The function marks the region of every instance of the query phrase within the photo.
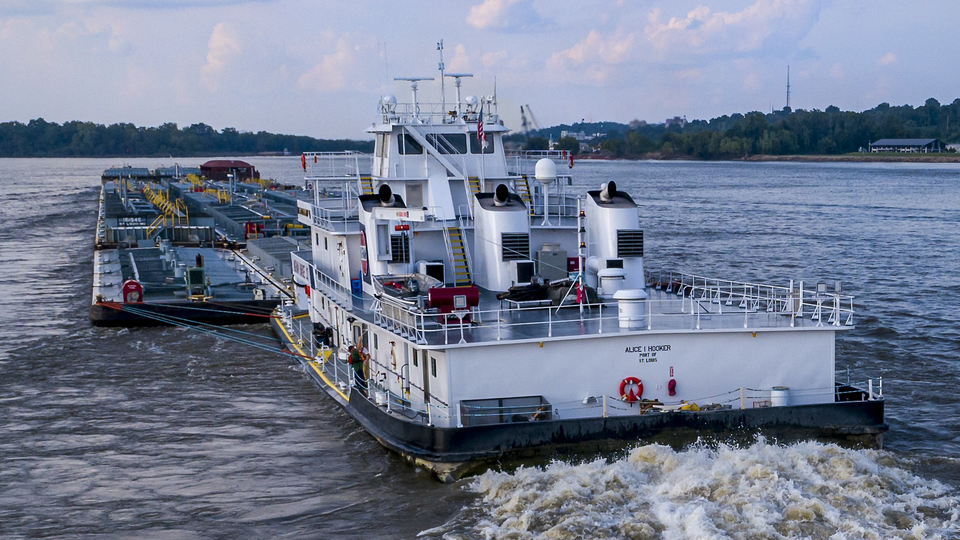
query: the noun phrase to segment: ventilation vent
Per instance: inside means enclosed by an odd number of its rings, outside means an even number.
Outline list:
[[[525,233],[502,233],[502,257],[504,261],[517,260],[530,260],[529,235]]]
[[[408,235],[391,235],[390,239],[391,243],[391,263],[410,263],[410,243]]]
[[[643,230],[617,230],[617,243],[618,257],[643,257]]]

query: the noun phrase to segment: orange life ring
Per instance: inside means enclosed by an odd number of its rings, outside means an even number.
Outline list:
[[[643,385],[641,380],[632,376],[628,376],[621,381],[619,388],[619,393],[622,400],[632,404],[633,403],[639,400],[643,392]],[[631,388],[626,388],[630,385],[635,385],[637,388],[636,392]]]

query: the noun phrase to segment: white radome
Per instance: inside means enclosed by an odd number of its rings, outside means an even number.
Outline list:
[[[542,158],[535,164],[535,176],[538,181],[545,185],[554,182],[557,178],[557,167],[553,160],[546,158]]]

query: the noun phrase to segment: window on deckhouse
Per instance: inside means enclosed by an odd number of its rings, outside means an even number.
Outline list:
[[[399,144],[398,146],[400,155],[415,155],[423,153],[423,147],[412,135],[406,134],[399,134],[398,138]]]
[[[467,154],[467,138],[465,134],[445,134],[431,133],[427,135],[427,141],[442,154]]]
[[[473,154],[481,154],[481,142],[477,138],[476,134],[474,132],[470,138],[471,152]],[[487,133],[486,147],[483,150],[482,154],[490,154],[494,153],[495,139],[491,133]]]

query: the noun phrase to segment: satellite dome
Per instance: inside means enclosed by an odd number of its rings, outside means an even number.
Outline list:
[[[383,96],[382,101],[386,109],[392,112],[396,106],[397,102],[396,97],[390,94]]]
[[[542,158],[535,164],[535,176],[538,181],[546,185],[554,182],[557,178],[557,168],[555,163],[550,158]]]
[[[478,103],[478,98],[474,95],[469,95],[465,98],[465,102],[468,107],[475,107]]]

